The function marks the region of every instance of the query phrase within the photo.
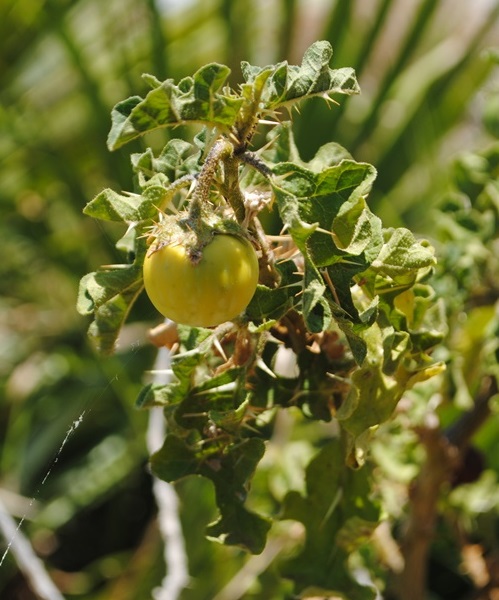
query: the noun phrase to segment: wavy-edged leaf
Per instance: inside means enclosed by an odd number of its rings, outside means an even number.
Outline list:
[[[167,194],[167,190],[161,186],[151,186],[145,189],[142,195],[132,194],[120,194],[110,189],[105,189],[86,205],[83,212],[87,215],[100,220],[114,221],[132,223],[152,218],[157,214],[157,209],[162,203]]]
[[[243,74],[248,83],[261,85],[261,79],[265,77],[265,83],[261,95],[261,100],[266,109],[274,110],[280,107],[314,95],[322,95],[327,97],[331,94],[358,94],[360,91],[354,70],[349,68],[330,69],[329,64],[333,54],[331,44],[326,41],[318,41],[313,44],[305,51],[301,66],[290,65],[285,61],[270,67],[259,68],[243,63]]]
[[[158,156],[154,156],[152,151],[149,147],[142,153],[135,153],[131,155],[132,166],[134,170],[144,182],[151,182],[152,178],[157,178],[159,174],[166,177],[167,183],[173,183],[185,175],[197,173],[201,168],[199,161],[201,154],[200,149],[193,145],[183,140],[174,138],[168,141]]]
[[[126,319],[130,309],[143,288],[142,270],[134,265],[124,266],[124,268],[109,269],[90,273],[83,277],[80,283],[77,305],[77,311],[84,315],[93,314],[94,319],[89,328],[89,334],[99,351],[105,354],[112,353],[120,330]]]
[[[347,335],[358,362],[361,363],[365,355],[364,344],[353,329],[352,324],[361,322],[351,296],[352,278],[357,274],[363,272],[378,255],[383,243],[381,223],[367,208],[364,198],[371,188],[377,171],[370,165],[345,159],[318,172],[292,163],[279,163],[272,168],[275,175],[272,184],[281,217],[294,241],[304,256],[305,264],[305,278],[303,294],[303,310],[306,323],[311,331],[321,331],[329,327],[333,315]]]
[[[370,497],[370,470],[366,467],[358,471],[346,468],[342,446],[339,440],[334,439],[322,448],[309,464],[306,470],[306,496],[294,491],[288,493],[284,500],[283,519],[299,520],[305,527],[305,543],[299,554],[283,564],[283,574],[295,582],[297,593],[315,592],[320,595],[339,594],[352,600],[371,600],[376,596],[372,588],[363,586],[353,579],[347,564],[349,553],[367,541],[379,522],[380,510]]]
[[[377,258],[372,262],[372,269],[384,276],[388,276],[396,282],[402,284],[410,282],[411,285],[414,282],[419,271],[437,264],[433,249],[426,241],[418,241],[409,229],[401,228],[396,229],[386,229],[384,232],[384,244]]]
[[[133,304],[143,289],[142,263],[146,248],[145,239],[134,230],[135,240],[134,246],[135,252],[135,261],[131,264],[112,265],[86,275],[80,281],[77,303],[77,311],[83,315],[94,315],[94,319],[89,328],[89,334],[99,351],[105,354],[113,351],[121,328],[124,323]]]
[[[257,465],[264,453],[264,444],[262,440],[255,438],[246,439],[239,443],[231,445],[222,450],[207,446],[191,447],[184,439],[170,434],[166,438],[163,447],[151,456],[151,467],[156,476],[168,482],[172,482],[189,475],[201,475],[211,480],[214,484],[217,504],[220,511],[220,518],[208,527],[207,534],[227,544],[240,546],[254,553],[258,553],[263,550],[270,525],[268,520],[244,507],[250,482]]]
[[[202,67],[191,77],[186,77],[176,85],[172,79],[168,79],[152,89],[144,98],[134,97],[115,106],[112,112],[112,126],[108,138],[108,146],[110,150],[115,150],[131,140],[157,128],[180,125],[186,122],[203,122],[215,127],[226,129],[235,123],[243,99],[220,92],[231,72],[227,66],[216,63],[211,63]]]
[[[301,277],[297,272],[296,264],[291,260],[276,264],[276,269],[281,276],[279,288],[270,288],[264,285],[258,285],[254,295],[250,303],[245,311],[245,315],[253,321],[259,321],[267,319],[279,319],[297,302],[296,295],[301,290]]]

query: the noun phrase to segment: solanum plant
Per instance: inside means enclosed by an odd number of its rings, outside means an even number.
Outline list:
[[[368,456],[370,441],[379,425],[390,419],[405,390],[443,370],[431,357],[431,350],[440,339],[439,316],[428,280],[436,263],[433,248],[404,228],[386,229],[368,207],[368,195],[377,173],[372,165],[356,161],[334,141],[323,146],[309,162],[302,161],[293,140],[291,108],[315,95],[334,105],[336,96],[360,93],[354,72],[348,68],[330,69],[332,50],[328,42],[316,42],[306,52],[300,67],[283,63],[262,67],[242,63],[242,82],[236,90],[227,86],[229,68],[211,63],[177,83],[144,76],[151,89],[144,98],[134,96],[114,106],[108,144],[111,151],[157,128],[191,124],[198,127],[192,141],[173,138],[156,154],[149,148],[130,157],[137,189],[125,194],[106,189],[87,205],[84,213],[94,218],[121,222],[128,228],[118,246],[131,261],[102,268],[82,278],[78,304],[80,313],[94,316],[89,332],[102,352],[112,352],[121,326],[145,284],[152,302],[166,317],[178,321],[172,347],[172,377],[169,384],[148,384],[138,398],[138,407],[163,406],[168,429],[163,447],[150,458],[153,474],[169,483],[194,473],[212,480],[220,516],[208,529],[208,536],[261,553],[273,519],[295,519],[305,527],[305,542],[300,553],[282,566],[282,573],[294,581],[297,593],[307,588],[344,594],[349,598],[374,598],[373,590],[351,577],[347,557],[379,523],[382,511],[372,491]],[[272,514],[259,514],[245,505],[251,481],[271,437],[276,414],[289,408],[311,421],[335,422],[307,467],[305,492],[291,490],[276,500],[280,508]]]

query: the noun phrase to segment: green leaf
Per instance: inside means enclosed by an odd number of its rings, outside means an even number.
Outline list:
[[[317,333],[328,329],[331,323],[332,313],[330,305],[325,297],[326,287],[321,277],[314,277],[316,273],[315,269],[307,269],[305,280],[305,287],[303,291],[303,304],[302,306],[304,318],[308,329],[312,332]],[[311,277],[306,277],[308,272]]]
[[[263,285],[258,285],[254,295],[250,303],[245,311],[246,316],[251,320],[255,322],[270,319],[280,319],[296,302],[295,296],[301,289],[301,276],[296,273],[296,264],[291,260],[276,264],[276,268],[281,278],[279,287],[275,288],[270,288]]]
[[[372,268],[390,277],[396,281],[401,281],[414,280],[417,271],[435,265],[436,261],[433,250],[426,242],[417,241],[411,231],[404,228],[399,228],[395,229],[388,229],[384,231],[385,240],[384,244],[377,258],[372,264]]]
[[[215,126],[226,129],[235,123],[243,99],[232,95],[227,95],[219,92],[225,83],[230,72],[228,66],[212,63],[202,67],[191,77],[186,77],[176,85],[172,79],[168,79],[152,89],[144,99],[135,97],[115,106],[112,112],[112,126],[108,138],[108,146],[110,150],[115,150],[133,139],[158,128],[183,124],[190,121],[207,123],[211,127]]]
[[[77,304],[77,309],[82,315],[94,314],[94,319],[89,328],[89,335],[93,340],[98,350],[104,354],[113,353],[119,332],[127,317],[130,309],[139,294],[143,290],[142,271],[133,266],[127,268],[96,272],[88,274],[81,279]]]
[[[411,347],[411,343],[410,334],[405,331],[395,331],[393,327],[389,327],[383,338],[383,352],[384,356],[382,370],[386,375],[393,375],[398,367],[401,361]]]
[[[188,399],[211,392],[210,402],[215,402],[219,399],[218,392],[226,385],[234,382],[241,373],[240,369],[230,369],[216,376],[210,378],[198,385],[193,385],[196,370],[205,357],[203,352],[194,351],[175,355],[172,359],[172,372],[174,380],[167,384],[150,384],[142,389],[136,401],[136,407],[141,408],[148,408],[154,406],[167,406],[171,407],[178,406],[180,419],[182,412],[190,412],[193,404]],[[209,416],[206,412],[206,405],[200,408],[207,417],[201,420],[203,428]],[[186,424],[188,429],[194,427],[194,422]],[[204,396],[200,402],[206,404],[207,400]]]
[[[284,121],[269,131],[267,138],[267,147],[262,152],[262,157],[270,163],[274,164],[291,162],[300,165],[306,166],[301,159],[297,147],[295,143],[291,121]],[[314,170],[309,163],[309,169]]]
[[[270,521],[251,511],[250,511],[240,504],[236,503],[231,503],[225,507],[220,518],[215,522],[209,525],[207,529],[207,536],[212,539],[228,545],[236,545],[244,548],[257,555],[263,551],[266,541],[266,537],[271,525]]]
[[[188,475],[201,475],[211,480],[215,488],[216,501],[220,511],[220,518],[208,527],[207,533],[211,537],[230,545],[238,545],[254,553],[258,553],[263,550],[270,525],[269,521],[245,508],[244,503],[246,499],[250,481],[257,465],[264,453],[264,442],[256,438],[247,439],[239,443],[226,446],[223,450],[216,447],[202,449],[190,447],[185,440],[171,434],[166,437],[163,447],[151,457],[151,467],[156,476],[168,482],[175,481]]]
[[[98,351],[104,354],[110,354],[114,352],[118,336],[121,329],[128,316],[131,307],[142,289],[142,285],[138,283],[136,287],[129,287],[123,292],[118,294],[97,308],[94,314],[94,319],[89,328],[89,336],[93,341]]]
[[[87,274],[81,279],[77,307],[80,314],[87,315],[102,307],[106,303],[121,295],[124,296],[132,295],[141,290],[143,286],[142,279],[142,270],[135,264],[133,265],[119,265],[114,268],[103,268],[99,271]]]
[[[331,166],[337,165],[344,160],[353,161],[353,158],[345,148],[336,142],[329,142],[320,147],[315,155],[306,165],[311,170],[315,172],[321,172]]]
[[[89,327],[89,334],[99,351],[103,353],[111,353],[114,349],[119,332],[126,319],[133,304],[143,288],[142,262],[146,249],[145,239],[135,229],[135,259],[133,264],[125,264],[103,267],[98,271],[87,274],[80,281],[77,303],[77,311],[83,315],[94,314],[94,320]]]
[[[172,369],[175,379],[175,381],[165,386],[162,392],[162,398],[166,404],[173,405],[180,404],[185,401],[191,389],[194,374],[196,369],[203,361],[203,354],[196,350],[174,356],[171,362]]]
[[[383,243],[381,220],[372,213],[368,207],[364,196],[351,198],[353,199],[342,206],[334,220],[333,225],[333,231],[337,247],[343,250],[353,256],[359,256],[363,254],[365,263],[369,264],[378,257]]]
[[[137,134],[130,122],[129,118],[134,108],[138,106],[143,101],[141,97],[137,96],[133,96],[116,104],[111,112],[111,120],[112,124],[107,143],[109,149],[114,149],[135,138]]]
[[[362,324],[351,296],[352,279],[357,274],[363,272],[378,255],[383,244],[383,239],[380,221],[368,209],[364,199],[371,187],[376,175],[375,169],[371,165],[343,159],[340,163],[328,167],[317,173],[293,163],[278,163],[273,169],[275,175],[272,184],[281,217],[305,259],[305,277],[303,299],[304,318],[310,331],[321,331],[328,328],[333,315],[345,332],[357,360],[361,362],[365,355],[365,346],[351,324]],[[324,279],[323,267],[327,268],[327,286]]]
[[[352,384],[350,390],[336,414],[341,426],[355,438],[359,436],[369,428],[384,422],[391,417],[397,404],[406,389],[397,379],[390,377],[383,372],[383,366],[394,369],[404,355],[402,351],[395,353],[394,343],[396,339],[401,344],[404,351],[403,342],[398,335],[394,338],[394,330],[390,326],[385,332],[376,324],[363,332],[363,338],[367,345],[367,356],[361,367],[353,372],[350,377]],[[391,361],[395,361],[395,365],[391,365]],[[401,336],[407,341],[406,336]],[[386,355],[387,350],[391,353]]]
[[[306,252],[305,243],[310,250],[310,257],[317,266],[326,266],[342,260],[347,261],[349,256],[358,257],[363,252],[367,252],[366,261],[370,260],[377,255],[382,244],[381,227],[379,219],[370,212],[365,203],[363,196],[368,193],[376,176],[376,170],[370,165],[349,160],[342,160],[339,164],[331,166],[318,173],[291,163],[279,163],[273,169],[276,176],[272,183],[282,220],[288,227],[295,242],[301,250]],[[362,264],[358,258],[353,261]]]
[[[156,406],[164,406],[170,402],[170,386],[162,384],[148,384],[142,388],[135,402],[137,408],[150,408]]]
[[[205,436],[206,432],[225,421],[228,427],[224,429],[236,437],[240,435],[240,427],[236,425],[237,421],[241,425],[245,415],[247,407],[244,402],[245,393],[244,388],[244,376],[241,374],[241,380],[236,382],[238,372],[229,378],[220,381],[228,381],[229,382],[213,388],[209,388],[209,379],[206,383],[207,387],[206,391],[198,391],[197,387],[191,388],[188,393],[179,400],[178,392],[176,398],[178,405],[173,414],[174,427],[178,426],[186,430],[197,430],[201,436]]]
[[[261,100],[266,109],[274,110],[281,106],[315,95],[344,94],[358,94],[360,90],[356,79],[354,70],[350,68],[330,69],[329,65],[333,52],[330,43],[326,41],[320,41],[311,45],[305,52],[301,66],[294,66],[284,62],[259,69],[243,62],[243,75],[248,83],[261,86],[264,79],[264,85],[261,95]]]
[[[199,470],[202,458],[187,444],[185,440],[172,434],[168,434],[161,449],[152,455],[150,459],[152,471],[156,476],[165,481],[170,483],[178,480],[188,475],[197,474]]]
[[[168,141],[158,156],[154,156],[150,147],[143,153],[132,154],[131,160],[134,171],[140,174],[147,180],[159,173],[165,175],[169,183],[174,182],[185,175],[195,173],[199,171],[201,167],[199,163],[201,152],[192,144],[180,139],[173,139]]]
[[[136,222],[154,217],[157,213],[157,206],[161,203],[161,199],[165,194],[165,189],[157,186],[154,195],[150,192],[140,196],[136,194],[120,194],[110,189],[105,189],[86,205],[83,211],[87,216],[102,220],[114,221],[131,223]]]
[[[405,390],[397,381],[384,374],[380,365],[367,364],[351,374],[352,384],[351,390],[337,414],[343,428],[347,430],[352,436],[357,437],[371,427],[387,421],[392,416],[397,404]]]
[[[340,440],[334,439],[327,443],[311,461],[306,470],[306,496],[292,491],[284,498],[283,519],[299,520],[305,527],[305,542],[300,554],[284,563],[283,574],[295,582],[297,594],[312,593],[322,595],[338,594],[350,600],[372,600],[376,595],[371,588],[360,585],[351,574],[347,562],[350,554],[366,541],[379,523],[380,509],[370,498],[371,475],[368,467],[355,471],[346,467]]]

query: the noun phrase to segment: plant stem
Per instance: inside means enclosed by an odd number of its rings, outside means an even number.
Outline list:
[[[174,486],[155,477],[153,481],[153,491],[158,509],[158,525],[164,544],[164,557],[167,573],[160,586],[153,591],[153,600],[176,600],[189,582],[188,564],[183,533],[179,515],[178,498]],[[147,445],[150,455],[158,450],[163,444],[165,435],[165,426],[162,408],[155,407],[150,411],[147,435]],[[162,347],[158,351],[155,367],[155,383],[167,384],[169,380],[170,354],[168,348]]]
[[[197,179],[197,184],[194,193],[190,208],[189,219],[194,224],[198,224],[203,212],[203,208],[209,201],[210,190],[215,174],[217,168],[220,162],[227,160],[233,153],[233,145],[224,138],[220,138],[215,142],[208,155],[202,169]]]
[[[18,525],[0,500],[0,530],[4,537],[7,543],[7,548],[0,560],[0,566],[10,549],[15,558],[18,566],[25,576],[37,597],[41,600],[64,600],[63,596],[50,577],[43,563],[35,553],[29,541],[20,530],[20,526],[23,520]]]
[[[256,153],[249,151],[247,151],[239,155],[241,160],[254,168],[266,177],[269,178],[272,174],[272,170],[260,159]]]
[[[224,160],[224,196],[229,203],[233,210],[238,223],[242,223],[245,219],[246,213],[244,197],[239,185],[239,170],[238,172],[239,161],[237,157],[231,156]]]
[[[437,422],[420,429],[420,437],[426,451],[426,460],[422,467],[418,477],[410,492],[410,512],[401,548],[404,559],[404,567],[400,575],[398,586],[400,600],[420,600],[425,597],[427,577],[427,565],[429,549],[434,535],[435,526],[438,514],[437,509],[437,503],[442,485],[449,479],[452,471],[451,447],[442,435]]]
[[[459,466],[460,461],[473,435],[490,415],[489,399],[499,392],[497,381],[494,376],[486,376],[483,381],[472,409],[465,413],[446,431],[441,430],[435,415],[431,414],[426,425],[417,431],[426,450],[426,459],[410,493],[410,512],[401,545],[404,562],[404,567],[398,580],[398,599],[403,600],[420,600],[425,597],[428,556],[438,516],[437,504],[443,485],[449,482],[455,469]]]
[[[259,219],[255,215],[250,222],[250,226],[253,233],[254,234],[262,253],[262,257],[260,261],[260,283],[272,288],[277,286],[281,277],[275,267],[275,257],[267,236],[263,227]]]

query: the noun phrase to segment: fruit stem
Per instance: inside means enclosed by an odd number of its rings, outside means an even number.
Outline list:
[[[203,208],[208,205],[211,185],[215,175],[216,170],[220,162],[229,159],[233,153],[233,147],[231,143],[223,138],[219,138],[213,145],[207,156],[202,169],[197,179],[197,183],[190,206],[189,219],[193,224],[198,224],[202,216]]]

